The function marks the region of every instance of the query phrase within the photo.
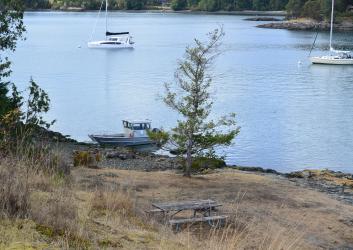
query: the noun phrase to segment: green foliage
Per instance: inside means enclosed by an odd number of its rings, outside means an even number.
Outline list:
[[[138,0],[125,0],[125,1],[124,5],[126,9],[131,10],[139,10],[144,9],[144,7],[146,3],[146,1]]]
[[[253,8],[252,5],[252,0],[240,0],[236,1],[236,9],[241,10],[251,10]]]
[[[26,9],[48,9],[52,6],[51,5],[49,1],[50,0],[23,0],[24,5]]]
[[[287,10],[289,16],[298,17],[303,16],[318,19],[323,18],[321,17],[329,18],[331,7],[331,0],[169,0],[171,8],[176,11],[188,9],[192,10],[213,11],[217,11],[222,10],[226,11],[239,10],[255,10],[259,11],[276,10]],[[18,3],[22,2],[27,9],[46,9],[50,8],[55,9],[62,9],[64,10],[70,7],[80,8],[86,10],[97,10],[101,7],[102,0],[22,0],[5,0],[5,2],[9,2]],[[108,0],[110,10],[122,9],[137,10],[144,9],[156,6],[160,6],[162,2],[158,0]],[[349,15],[349,12],[346,12],[347,6],[353,4],[353,0],[335,0],[335,11],[337,11],[339,16]],[[320,4],[320,11],[318,7]]]
[[[224,160],[215,158],[199,157],[198,157],[194,159],[193,160],[191,167],[193,171],[201,171],[207,169],[214,169],[226,167]]]
[[[225,146],[229,145],[240,130],[236,127],[235,114],[222,117],[217,121],[209,119],[213,104],[210,92],[210,88],[212,84],[212,77],[210,71],[215,59],[220,54],[219,47],[221,44],[221,40],[224,35],[223,29],[217,29],[208,34],[209,41],[205,43],[195,39],[195,47],[187,47],[183,60],[179,61],[177,69],[175,73],[175,80],[174,84],[165,84],[166,92],[164,99],[165,104],[180,115],[184,119],[178,121],[177,125],[169,136],[171,144],[176,146],[178,152],[186,152],[186,162],[185,175],[190,177],[190,174],[193,157],[207,157],[216,158],[215,149],[218,146]]]
[[[30,156],[33,144],[32,141],[35,134],[38,133],[38,128],[43,127],[47,129],[54,124],[55,120],[50,122],[45,121],[43,114],[49,111],[50,100],[46,92],[42,90],[31,78],[30,85],[26,91],[19,93],[14,86],[13,95],[13,99],[19,104],[17,108],[9,111],[2,117],[0,117],[0,149],[8,153],[16,150],[19,154],[19,149],[24,150],[21,154],[27,154]],[[26,101],[22,100],[26,99]]]
[[[300,16],[300,15],[302,11],[302,7],[304,6],[305,2],[305,0],[289,0],[288,4],[286,5],[286,9],[289,15],[296,17]]]
[[[22,38],[25,31],[23,23],[23,13],[24,7],[22,1],[14,0],[2,0],[0,4],[0,77],[0,146],[3,152],[9,150],[20,141],[23,142],[25,137],[30,137],[33,127],[39,126],[48,128],[52,125],[54,121],[49,123],[44,120],[43,116],[49,109],[49,97],[31,78],[28,91],[23,92],[19,92],[14,84],[8,80],[11,73],[10,62],[7,57],[3,58],[1,56],[5,51],[15,51],[17,41]],[[23,102],[25,94],[27,94],[27,102]]]
[[[326,19],[326,20],[330,19],[331,9],[332,0],[290,0],[286,6],[287,11],[290,16],[297,17],[307,17],[312,18],[318,20]],[[343,16],[347,15],[346,8],[347,10],[348,5],[353,4],[352,0],[336,0],[335,3],[335,16]]]
[[[312,18],[317,20],[321,20],[322,19],[321,10],[321,4],[319,0],[309,0],[309,1],[305,3],[302,10],[302,14],[303,16]]]
[[[288,0],[270,0],[269,5],[269,9],[272,10],[284,10],[286,6],[286,5],[288,2]]]
[[[321,13],[326,19],[330,19],[332,4],[331,0],[320,0],[321,12]]]
[[[199,3],[199,9],[203,11],[209,11],[211,12],[219,10],[219,8],[218,1],[216,0],[201,0]]]
[[[162,130],[152,131],[154,130],[148,130],[147,133],[150,139],[155,142],[158,146],[162,146],[166,144],[169,140],[170,139],[170,135],[166,132]]]
[[[263,11],[269,10],[269,0],[253,0],[253,4],[252,4],[254,9],[256,10]]]
[[[10,89],[12,85],[8,79],[11,73],[10,68],[11,64],[7,57],[2,56],[6,50],[15,51],[17,40],[23,38],[23,33],[25,32],[25,28],[23,24],[23,6],[21,0],[1,0],[0,3],[0,119],[8,112],[18,107],[17,100],[11,97],[10,93]]]
[[[23,24],[23,5],[21,0],[1,0],[0,3],[0,52],[7,50],[15,51],[17,40],[23,38],[23,33],[25,32],[25,28]]]
[[[176,11],[181,10],[183,10],[187,8],[187,0],[172,0],[171,3],[171,8]]]
[[[29,92],[27,101],[26,102],[26,109],[23,115],[22,121],[25,125],[36,126],[44,127],[48,129],[50,126],[54,124],[55,120],[51,122],[46,122],[44,118],[43,119],[43,114],[48,113],[50,106],[50,100],[48,94],[35,83],[31,77],[30,81],[30,85],[28,89]]]

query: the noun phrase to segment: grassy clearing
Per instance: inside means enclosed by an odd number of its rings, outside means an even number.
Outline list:
[[[74,168],[70,175],[62,175],[57,172],[39,171],[43,168],[26,168],[26,163],[7,159],[0,164],[0,175],[3,185],[0,191],[0,208],[1,213],[0,226],[0,249],[112,249],[116,248],[131,249],[297,249],[314,249],[353,245],[353,229],[348,223],[353,214],[352,207],[331,199],[322,194],[295,186],[287,180],[276,177],[229,170],[215,171],[210,174],[186,178],[172,171],[158,172],[145,172],[105,169]],[[180,200],[200,199],[208,198],[215,199],[223,204],[222,213],[228,214],[230,218],[226,226],[220,229],[211,228],[206,224],[186,225],[181,232],[177,234],[164,224],[162,218],[147,216],[145,211],[151,208],[151,203]]]

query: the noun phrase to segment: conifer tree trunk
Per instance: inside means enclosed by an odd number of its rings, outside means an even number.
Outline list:
[[[189,138],[187,146],[186,159],[185,169],[184,176],[190,177],[191,175],[192,156],[192,140],[193,139]]]

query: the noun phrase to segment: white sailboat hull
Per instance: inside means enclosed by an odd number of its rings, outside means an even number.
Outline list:
[[[341,58],[334,56],[324,56],[320,57],[311,57],[310,60],[313,64],[320,64],[337,65],[353,65],[353,58]]]
[[[87,46],[89,47],[87,48],[95,48],[100,49],[98,48],[107,49],[120,49],[133,48],[133,44],[129,43],[114,43],[106,41],[95,41],[93,42],[88,42]]]

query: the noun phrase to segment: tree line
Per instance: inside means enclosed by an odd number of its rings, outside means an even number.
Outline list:
[[[322,20],[329,19],[331,11],[332,0],[289,0],[288,4],[285,6],[289,16],[296,17],[309,17],[318,20]],[[334,5],[335,13],[335,17],[341,18],[342,17],[353,17],[353,13],[350,8],[353,4],[353,0],[335,0],[335,7]]]
[[[109,9],[116,10],[122,9],[137,10],[151,8],[165,5],[169,6],[174,10],[184,10],[188,9],[192,10],[213,11],[226,10],[224,11],[241,10],[284,10],[288,0],[108,0],[109,4]],[[100,8],[102,0],[23,0],[27,9],[63,9],[71,7],[77,8],[81,8],[85,10],[96,10]]]
[[[104,3],[102,6],[102,0],[24,0],[24,2],[26,9],[45,9],[64,10],[70,8],[79,8],[83,10],[99,10],[101,6],[105,8]],[[161,6],[162,2],[159,0],[108,0],[109,10],[121,10],[125,9],[130,10],[140,10],[148,8],[151,6]]]
[[[217,11],[251,10],[262,11],[269,11],[286,10],[288,14],[288,17],[309,17],[318,20],[323,20],[328,18],[331,10],[331,0],[108,0],[110,10],[137,10],[158,8],[163,5],[165,6],[169,6],[176,11],[184,10]],[[83,10],[98,10],[102,5],[102,0],[23,0],[27,9],[58,9],[79,8]],[[336,16],[343,17],[347,16],[352,17],[353,13],[351,6],[353,6],[353,0],[335,0],[335,6]]]

